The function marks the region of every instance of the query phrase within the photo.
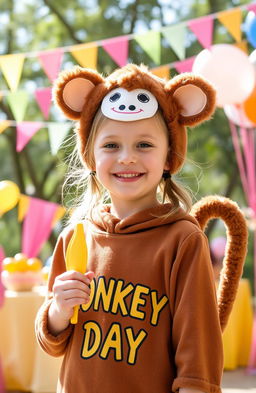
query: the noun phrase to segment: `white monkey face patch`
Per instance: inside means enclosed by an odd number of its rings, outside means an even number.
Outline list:
[[[158,108],[158,103],[154,95],[148,91],[144,89],[137,89],[129,91],[123,88],[116,88],[107,94],[104,98],[101,105],[101,109],[103,114],[108,118],[121,121],[132,121],[144,119],[152,117],[156,112]]]

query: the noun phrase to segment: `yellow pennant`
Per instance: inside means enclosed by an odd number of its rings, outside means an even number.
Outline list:
[[[54,215],[52,223],[52,227],[54,227],[59,220],[61,220],[61,219],[64,215],[66,211],[65,207],[59,206]]]
[[[5,131],[6,127],[7,129],[11,123],[9,122],[11,121],[5,120],[4,120],[0,122],[0,134]]]
[[[70,52],[82,67],[90,68],[95,69],[97,68],[97,63],[98,47],[95,45],[90,44],[86,45],[77,45],[72,47]]]
[[[243,40],[243,41],[236,43],[233,45],[235,46],[242,50],[243,51],[248,55],[249,51],[248,50],[248,45],[247,41]]]
[[[158,67],[151,70],[152,73],[157,76],[164,79],[169,80],[170,78],[170,70],[169,66],[160,66],[162,67]]]
[[[237,42],[241,42],[241,28],[242,16],[242,12],[240,8],[236,8],[238,9],[233,9],[221,12],[217,14],[217,16],[218,20],[222,23],[233,37],[234,37]]]
[[[29,197],[25,195],[21,194],[18,207],[18,221],[21,222],[22,222],[28,210],[29,206]]]
[[[19,84],[20,79],[23,68],[24,59],[24,55],[22,54],[12,54],[10,55],[6,55],[0,56],[0,65],[4,76],[7,82],[9,87],[13,92],[16,91]]]

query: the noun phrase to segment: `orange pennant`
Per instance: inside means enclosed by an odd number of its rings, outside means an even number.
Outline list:
[[[242,16],[242,12],[240,8],[236,8],[218,13],[217,16],[218,20],[224,25],[229,32],[235,39],[238,42],[242,41],[241,40],[241,30]]]
[[[54,215],[52,223],[52,227],[54,227],[58,221],[62,219],[62,218],[66,212],[66,210],[63,206],[59,206]]]
[[[0,134],[5,131],[6,127],[7,129],[11,123],[9,122],[11,121],[5,120],[4,120],[0,122]]]
[[[18,221],[21,222],[22,222],[28,210],[29,206],[29,202],[30,198],[28,196],[21,194],[18,207]]]
[[[70,52],[82,67],[90,68],[95,69],[97,68],[97,63],[98,47],[95,45],[90,44],[87,44],[83,45],[77,45],[72,47]]]
[[[169,66],[160,66],[162,67],[158,67],[151,70],[152,73],[157,76],[164,79],[169,80],[170,78],[170,70]]]
[[[243,51],[248,55],[248,45],[247,41],[243,40],[243,41],[236,43],[233,45],[235,46],[242,50]]]
[[[6,80],[11,91],[15,91],[18,87],[21,75],[23,69],[23,65],[25,56],[22,54],[9,54],[11,55],[6,55],[0,56],[0,65],[4,76]]]

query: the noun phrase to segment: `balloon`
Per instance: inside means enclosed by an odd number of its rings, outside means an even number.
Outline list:
[[[192,70],[196,74],[200,74],[211,82],[217,91],[217,105],[220,107],[230,104],[240,104],[249,96],[253,89],[255,82],[255,74],[253,65],[251,64],[247,55],[240,49],[232,45],[226,44],[219,44],[211,46],[211,49],[205,49],[198,54],[195,59]]]
[[[245,113],[249,120],[254,123],[255,126],[256,124],[256,85],[253,91],[243,104],[244,110]]]
[[[255,126],[255,124],[250,121],[246,115],[244,110],[244,106],[243,104],[241,105],[225,105],[224,108],[223,107],[225,113],[229,120],[230,120],[235,124],[241,127],[250,128],[254,128]]]
[[[5,180],[0,182],[0,215],[12,209],[17,203],[19,199],[20,193],[18,186],[13,182],[11,181]]]
[[[247,15],[245,19],[244,28],[245,34],[246,32],[247,39],[254,48],[256,47],[256,16],[254,12],[252,11],[250,11]]]

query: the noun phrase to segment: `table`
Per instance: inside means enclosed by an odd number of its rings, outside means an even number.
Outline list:
[[[55,393],[56,389],[57,379],[62,359],[52,357],[43,352],[36,341],[34,330],[34,323],[36,314],[45,297],[46,289],[42,287],[29,292],[20,292],[6,291],[4,304],[0,311],[0,354],[6,389],[13,390],[30,391],[40,393]]]
[[[238,367],[247,367],[249,359],[252,342],[253,314],[253,310],[252,299],[249,281],[246,279],[241,279],[239,285],[237,294],[229,320],[223,335],[224,357],[224,369],[228,370],[232,370]]]

